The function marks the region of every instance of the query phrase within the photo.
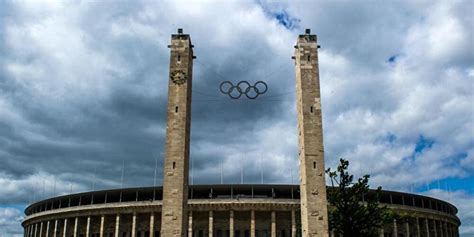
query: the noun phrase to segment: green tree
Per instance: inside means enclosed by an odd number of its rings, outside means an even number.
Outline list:
[[[354,176],[348,173],[349,161],[340,158],[340,163],[336,170],[327,169],[326,172],[330,178],[332,186],[328,191],[328,200],[331,206],[328,211],[329,213],[329,226],[336,234],[340,234],[345,237],[374,237],[378,236],[378,231],[382,226],[390,221],[392,215],[386,206],[380,205],[379,199],[382,188],[378,187],[374,192],[369,190],[369,181],[370,175],[365,175],[354,183]]]

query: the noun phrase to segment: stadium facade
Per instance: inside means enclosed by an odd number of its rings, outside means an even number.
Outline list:
[[[170,52],[170,70],[169,75],[165,158],[163,169],[163,187],[148,187],[98,191],[60,196],[37,202],[26,208],[23,224],[25,237],[205,237],[326,237],[334,235],[328,226],[328,204],[326,194],[321,102],[320,90],[317,37],[307,29],[305,33],[298,36],[293,58],[295,62],[297,104],[300,176],[300,185],[212,185],[188,186],[191,113],[192,74],[194,55],[190,36],[178,28],[178,33],[171,36]],[[402,237],[421,236],[447,237],[458,236],[459,221],[456,207],[444,201],[408,193],[384,191],[380,201],[402,217],[394,219],[392,223],[379,230],[380,236]],[[247,94],[252,88],[257,94],[259,89],[246,82],[228,88],[236,93]]]

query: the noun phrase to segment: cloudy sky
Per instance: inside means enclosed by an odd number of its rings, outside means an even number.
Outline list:
[[[191,35],[197,57],[194,65],[191,143],[192,183],[221,183],[221,166],[224,172],[224,183],[240,183],[240,173],[243,168],[244,183],[262,183],[275,183],[297,183],[297,137],[294,64],[291,58],[297,35],[309,27],[319,37],[325,156],[327,166],[334,167],[341,156],[351,162],[351,171],[357,175],[372,174],[371,184],[391,190],[414,192],[447,200],[459,207],[463,236],[474,236],[474,91],[473,1],[397,1],[381,3],[367,0],[353,3],[333,1],[279,3],[260,1],[221,3],[214,2],[100,1],[94,3],[83,1],[5,1],[0,1],[0,236],[22,236],[23,208],[29,203],[54,195],[111,188],[154,185],[155,160],[157,164],[157,184],[161,184],[165,132],[170,35],[180,28]],[[231,101],[218,91],[219,82],[224,81],[267,81],[269,92],[256,100]],[[121,168],[125,166],[123,184],[121,180]]]

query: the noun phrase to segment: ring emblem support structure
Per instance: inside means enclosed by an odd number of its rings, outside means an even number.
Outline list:
[[[228,81],[224,81],[221,83],[219,88],[221,93],[227,95],[232,99],[238,99],[243,95],[244,95],[249,99],[255,99],[259,96],[266,93],[268,89],[268,87],[266,83],[262,81],[258,81],[253,85],[251,85],[248,81],[244,81],[246,80],[238,82],[235,86],[232,82]]]

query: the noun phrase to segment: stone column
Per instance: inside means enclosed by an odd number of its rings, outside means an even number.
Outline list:
[[[434,237],[437,237],[438,236],[437,231],[437,227],[436,220],[433,220],[433,225],[434,233]]]
[[[291,211],[291,237],[296,237],[296,222],[295,218],[296,218],[295,210],[293,208]]]
[[[86,236],[84,237],[89,237],[90,235],[90,223],[91,217],[89,216],[87,217],[86,228]]]
[[[136,235],[136,212],[134,212],[132,218],[132,230],[131,237],[135,237]]]
[[[427,218],[425,220],[425,227],[426,233],[426,237],[430,237],[429,224],[429,222]]]
[[[380,228],[379,231],[379,237],[384,237],[384,228]]]
[[[446,236],[451,237],[452,237],[452,235],[451,224],[449,223],[447,223],[447,227],[448,235]]]
[[[53,237],[57,237],[57,227],[58,221],[56,218],[55,222],[54,229]]]
[[[214,231],[213,222],[214,218],[213,217],[213,211],[211,211],[213,210],[209,211],[209,231],[208,229],[209,235],[207,236],[212,237],[213,237],[213,229]]]
[[[193,237],[193,212],[191,211],[189,211],[188,216],[188,237]]]
[[[448,222],[444,221],[443,223],[444,229],[444,235],[445,237],[449,237],[448,232]]]
[[[63,237],[67,237],[67,218],[65,218],[64,221],[63,236]]]
[[[34,237],[37,237],[37,233],[38,225],[37,227],[38,223],[36,223],[34,229]]]
[[[99,235],[100,237],[104,237],[104,228],[105,216],[103,215],[101,216],[100,227],[100,231]]]
[[[395,218],[393,221],[393,235],[394,237],[398,237],[398,234],[397,221]]]
[[[74,231],[73,236],[76,237],[77,237],[78,222],[78,217],[76,217],[75,220],[74,227]]]
[[[272,211],[271,214],[271,237],[276,237],[276,215],[275,211]]]
[[[437,226],[438,236],[440,237],[444,237],[444,234],[442,226],[442,222],[437,220],[436,219]]]
[[[230,218],[229,216],[229,237],[234,237],[234,212],[232,209],[229,214]]]
[[[47,221],[46,230],[45,237],[49,237],[50,221]]]
[[[42,237],[43,227],[43,222],[40,223],[39,237]]]
[[[115,231],[115,237],[119,237],[120,225],[120,214],[117,214],[116,216]]]
[[[405,224],[406,233],[406,237],[407,235],[409,237],[410,235],[410,225],[408,219]]]
[[[420,237],[421,237],[421,234],[419,222],[419,218],[417,216],[416,218],[416,223],[417,235],[415,236]]]
[[[255,211],[253,210],[251,210],[251,216],[250,231],[250,237],[255,237]]]
[[[154,237],[154,213],[153,211],[150,215],[150,237]]]

